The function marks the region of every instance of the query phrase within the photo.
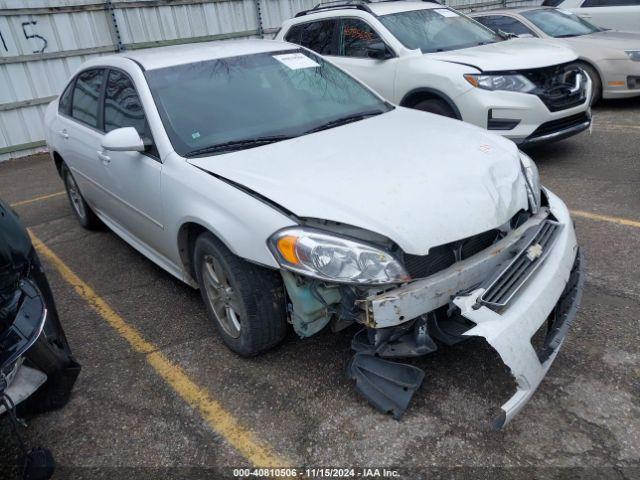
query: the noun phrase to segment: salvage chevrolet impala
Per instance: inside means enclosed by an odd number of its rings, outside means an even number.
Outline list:
[[[82,225],[90,229],[103,222],[132,246],[173,275],[200,290],[210,318],[226,345],[240,355],[257,355],[282,341],[290,322],[299,337],[309,337],[330,324],[336,330],[355,323],[362,328],[353,338],[354,356],[347,369],[358,390],[375,406],[400,418],[423,377],[421,369],[387,359],[428,354],[443,345],[481,336],[496,350],[517,380],[517,393],[505,405],[495,425],[501,426],[520,410],[543,379],[573,319],[580,295],[580,256],[569,212],[559,197],[541,187],[535,164],[510,141],[459,121],[392,105],[325,59],[301,47],[282,42],[250,41],[167,47],[100,57],[81,65],[62,95],[46,109],[47,140],[51,155],[67,189],[73,211]]]

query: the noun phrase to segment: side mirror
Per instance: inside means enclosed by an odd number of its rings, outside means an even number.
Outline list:
[[[379,42],[375,42],[368,45],[367,50],[367,54],[368,58],[380,60],[385,60],[390,58],[393,56],[384,43],[380,41]]]
[[[115,129],[105,135],[102,141],[102,147],[108,151],[132,151],[143,152],[146,148],[145,144],[135,128],[131,127],[125,127],[121,128]]]

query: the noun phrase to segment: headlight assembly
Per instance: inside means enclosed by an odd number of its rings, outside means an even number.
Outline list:
[[[268,241],[269,248],[282,267],[307,276],[338,283],[379,285],[400,283],[410,279],[401,263],[390,253],[371,245],[347,238],[313,229],[293,227],[276,232]]]
[[[478,74],[465,74],[464,77],[469,83],[475,87],[488,90],[499,90],[527,93],[536,89],[536,85],[524,76],[519,74],[490,75]]]
[[[640,61],[640,50],[634,50],[630,51],[625,51],[625,52],[632,61]]]
[[[519,154],[523,173],[526,181],[527,193],[532,212],[534,214],[538,212],[541,204],[541,187],[539,173],[538,169],[534,161],[526,154],[520,151]]]

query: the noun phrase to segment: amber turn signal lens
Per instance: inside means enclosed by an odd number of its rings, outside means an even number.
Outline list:
[[[474,75],[466,74],[465,73],[464,77],[471,85],[475,87],[479,87],[479,83],[477,79]]]
[[[294,236],[285,236],[280,238],[277,242],[277,246],[278,250],[284,259],[291,264],[299,264],[300,262],[297,256],[295,249],[298,238]]]

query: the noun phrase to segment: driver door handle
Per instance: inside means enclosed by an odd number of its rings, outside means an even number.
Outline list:
[[[104,165],[107,165],[111,163],[111,158],[102,151],[97,151],[97,155]]]
[[[69,136],[66,129],[64,129],[58,132],[61,137],[68,140]]]

